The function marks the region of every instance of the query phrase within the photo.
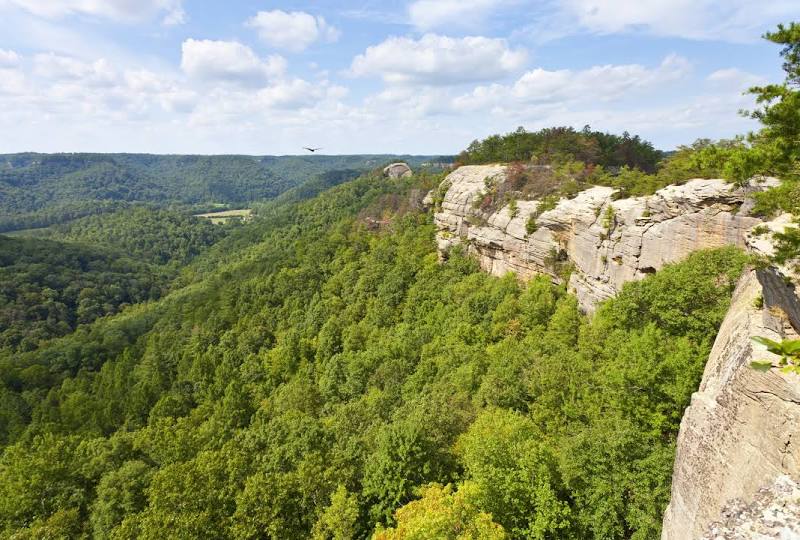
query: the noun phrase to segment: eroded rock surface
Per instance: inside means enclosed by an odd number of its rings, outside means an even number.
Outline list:
[[[702,540],[767,540],[800,538],[800,485],[790,477],[782,474],[771,486],[760,489],[754,500],[748,504],[738,498],[724,507],[721,520],[713,524]]]
[[[699,391],[694,394],[682,420],[677,446],[670,503],[665,513],[662,540],[682,540],[700,538],[714,521],[719,519],[725,506],[736,498],[748,502],[763,488],[770,486],[781,474],[800,479],[800,375],[782,373],[777,367],[766,372],[760,372],[750,367],[751,361],[772,360],[777,363],[777,358],[752,341],[754,335],[777,340],[798,338],[789,320],[799,313],[788,314],[771,300],[795,296],[794,286],[789,284],[772,269],[747,271],[736,288],[730,309],[721,327],[706,366]]]
[[[388,165],[384,168],[383,172],[386,177],[392,178],[409,177],[413,175],[413,171],[411,169],[406,163],[399,162]]]
[[[651,196],[614,200],[614,188],[594,187],[580,193],[573,199],[562,199],[555,208],[538,213],[539,201],[516,201],[516,208],[508,204],[497,211],[484,212],[475,206],[489,183],[504,181],[507,169],[502,165],[462,166],[448,176],[441,189],[447,188],[435,218],[438,247],[444,256],[455,244],[465,244],[470,252],[477,256],[483,269],[495,275],[502,275],[512,270],[524,279],[536,274],[546,274],[559,282],[565,264],[573,265],[569,287],[577,296],[583,310],[590,311],[598,302],[615,295],[625,282],[643,277],[700,249],[734,245],[745,247],[745,233],[761,221],[740,211],[753,187],[737,187],[722,180],[695,179],[679,186],[668,186]],[[532,214],[540,214],[535,218],[536,230],[529,233],[528,222]]]

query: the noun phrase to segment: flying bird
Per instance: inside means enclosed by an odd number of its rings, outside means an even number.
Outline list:
[[[314,148],[310,147],[303,147],[304,149],[309,151],[312,152],[312,153],[322,149],[321,147]]]

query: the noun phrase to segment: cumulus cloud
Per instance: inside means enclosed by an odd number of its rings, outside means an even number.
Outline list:
[[[321,84],[313,84],[298,78],[276,82],[258,92],[257,98],[262,105],[271,109],[286,109],[293,110],[314,107],[318,102],[327,98],[340,99],[348,92],[342,86],[332,85],[325,81]]]
[[[565,70],[551,71],[536,69],[526,73],[513,85],[512,92],[515,97],[525,101],[537,101],[568,100],[584,98],[606,101],[620,98],[630,92],[650,87],[681,78],[689,72],[691,66],[685,58],[675,55],[668,55],[656,69],[649,69],[639,64],[595,66],[581,71]]]
[[[261,11],[247,21],[246,25],[256,29],[261,40],[273,47],[284,49],[294,52],[301,52],[317,41],[334,42],[341,36],[339,30],[327,23],[323,17],[303,12],[287,12],[279,10]]]
[[[270,78],[282,76],[287,66],[286,60],[277,54],[264,59],[259,58],[252,49],[236,41],[221,41],[188,39],[182,43],[181,69],[189,76],[198,80],[232,82],[254,85],[258,85]]]
[[[62,81],[66,80],[79,81],[86,85],[95,86],[110,86],[115,84],[119,75],[116,70],[108,60],[102,58],[92,62],[84,62],[74,58],[50,53],[38,54],[34,57],[34,73],[44,78]]]
[[[717,87],[723,88],[746,89],[753,86],[766,84],[767,80],[761,76],[747,72],[737,68],[728,68],[715,71],[706,77],[706,81]]]
[[[780,21],[797,16],[798,10],[797,0],[772,0],[766,3],[760,0],[727,0],[723,3],[716,0],[559,0],[559,13],[554,16],[560,19],[563,33],[574,33],[576,28],[600,34],[609,34],[627,32],[642,32],[662,36],[672,36],[701,40],[753,41],[758,39],[765,26],[771,26]]]
[[[16,52],[12,50],[8,50],[0,49],[0,68],[4,68],[17,66],[20,61],[20,56]]]
[[[685,58],[675,55],[669,55],[657,67],[650,69],[639,64],[594,66],[584,70],[547,70],[539,68],[525,72],[513,85],[501,85],[479,86],[470,93],[454,98],[453,103],[455,110],[467,111],[491,108],[505,104],[513,107],[522,104],[568,103],[577,101],[596,102],[607,102],[630,96],[637,91],[656,87],[682,78],[689,73],[691,66]]]
[[[350,72],[356,76],[381,76],[385,82],[395,84],[447,85],[494,80],[504,77],[520,69],[526,61],[527,55],[523,49],[511,49],[505,40],[482,37],[453,38],[434,34],[427,34],[419,39],[407,37],[391,37],[378,45],[372,46],[353,60]]]
[[[494,10],[510,3],[509,0],[416,0],[410,4],[408,10],[410,22],[418,28],[426,31],[441,27],[464,26],[475,26]]]
[[[128,22],[132,22],[154,16],[159,13],[166,13],[164,24],[180,24],[184,22],[185,14],[182,8],[181,0],[36,0],[4,0],[9,3],[40,17],[57,18],[72,15],[83,15]]]

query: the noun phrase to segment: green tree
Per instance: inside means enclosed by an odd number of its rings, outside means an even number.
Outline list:
[[[322,513],[313,528],[313,540],[348,540],[358,537],[360,510],[357,494],[349,493],[345,486],[340,484],[331,496],[330,503]]]
[[[146,507],[147,501],[145,491],[149,484],[152,470],[149,466],[141,461],[128,461],[118,469],[103,476],[97,487],[97,495],[92,507],[90,518],[93,537],[100,539],[113,538],[112,532],[123,520],[126,516],[135,514],[141,511]]]
[[[396,528],[380,529],[373,535],[374,540],[505,540],[508,536],[501,525],[493,522],[490,514],[481,511],[478,502],[480,497],[478,486],[471,482],[465,482],[455,492],[452,485],[430,484],[420,489],[420,499],[412,501],[397,510],[396,515]]]

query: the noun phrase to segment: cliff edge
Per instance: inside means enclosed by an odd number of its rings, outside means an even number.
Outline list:
[[[512,271],[524,279],[537,274],[549,274],[555,283],[563,281],[566,267],[570,269],[569,288],[578,298],[582,309],[589,312],[599,302],[615,295],[625,282],[641,278],[700,249],[732,245],[745,247],[745,233],[762,220],[747,214],[747,194],[773,183],[773,178],[739,188],[722,180],[693,179],[680,186],[669,186],[658,191],[654,195],[616,200],[615,188],[598,186],[581,192],[571,199],[563,198],[548,209],[541,200],[519,200],[505,204],[500,209],[482,210],[478,204],[487,185],[505,182],[509,168],[503,165],[461,166],[448,176],[438,190],[440,200],[435,216],[439,251],[444,258],[455,245],[463,245],[476,256],[484,270],[498,276]]]
[[[797,482],[800,478],[800,375],[782,372],[777,366],[777,357],[752,341],[753,336],[762,336],[773,340],[798,339],[800,330],[800,300],[797,288],[797,276],[788,268],[747,269],[738,284],[729,310],[717,336],[700,385],[683,417],[679,434],[673,474],[671,500],[664,517],[662,540],[684,540],[694,538],[800,538],[798,520],[782,519],[788,503],[797,508],[798,500],[784,504],[781,512],[753,512],[751,506],[773,492],[774,483]],[[770,254],[769,241],[749,233],[746,243],[751,252]],[[769,359],[776,366],[764,373],[751,368],[750,362]],[[771,229],[785,226],[789,221],[786,216],[765,225]],[[727,529],[724,523],[736,523]]]
[[[718,179],[693,179],[681,185],[668,186],[649,196],[617,199],[615,188],[597,186],[560,200],[515,200],[498,207],[482,204],[489,189],[508,180],[509,168],[502,165],[460,166],[427,199],[436,206],[437,245],[443,259],[457,245],[477,257],[483,270],[499,276],[513,271],[523,279],[544,273],[560,284],[569,274],[568,289],[578,297],[581,308],[590,313],[598,302],[616,295],[626,281],[639,279],[700,249],[734,245],[767,257],[773,252],[768,231],[779,231],[793,223],[788,214],[768,223],[749,214],[751,192],[775,185],[776,179],[762,178],[740,187]],[[748,268],[740,280],[708,360],[701,383],[683,417],[677,443],[670,502],[663,519],[662,540],[800,538],[796,513],[800,502],[793,499],[800,476],[800,375],[780,371],[776,358],[751,340],[755,335],[777,340],[800,338],[800,280],[790,267]],[[773,360],[775,367],[763,373],[750,367],[751,361]]]

